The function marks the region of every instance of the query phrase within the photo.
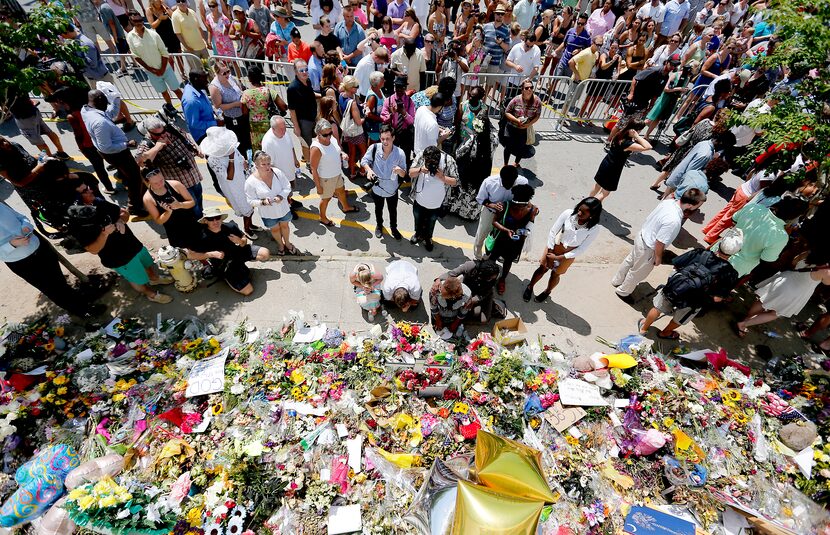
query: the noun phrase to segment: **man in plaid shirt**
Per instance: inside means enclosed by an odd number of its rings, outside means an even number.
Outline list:
[[[151,164],[161,170],[167,179],[181,182],[187,189],[196,203],[194,210],[199,219],[202,215],[202,177],[195,160],[195,156],[200,154],[198,148],[192,143],[184,132],[174,125],[166,123],[158,117],[151,117],[142,121],[146,137],[138,144],[137,160],[142,167]]]

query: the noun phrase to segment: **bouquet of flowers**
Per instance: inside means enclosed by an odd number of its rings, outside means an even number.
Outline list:
[[[78,525],[99,533],[110,535],[160,535],[170,532],[176,521],[176,516],[170,509],[165,498],[158,499],[159,489],[155,487],[147,487],[136,483],[132,488],[116,483],[112,478],[105,478],[97,482],[78,487],[70,492],[63,507],[67,510],[72,520]]]

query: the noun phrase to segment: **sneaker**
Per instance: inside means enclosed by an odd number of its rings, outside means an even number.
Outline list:
[[[169,276],[160,275],[156,280],[150,280],[149,283],[150,286],[168,285],[173,283],[174,279]]]
[[[426,250],[429,252],[433,251],[434,248],[434,244],[432,240],[430,239],[426,239],[424,245]]]
[[[160,292],[156,292],[153,296],[149,296],[147,297],[150,301],[161,304],[165,304],[169,303],[174,299],[170,296]]]
[[[268,229],[266,229],[257,225],[252,224],[249,229],[250,231],[255,232],[264,232]]]
[[[375,231],[374,233],[375,237],[379,239],[383,237],[383,231],[381,226],[377,226]]]
[[[165,103],[162,108],[163,112],[169,117],[173,118],[176,116],[177,112],[176,110],[171,103]]]
[[[53,156],[58,159],[63,160],[70,160],[71,158],[66,152],[62,151],[56,151]]]
[[[411,244],[416,245],[421,239],[417,234],[413,234],[413,236],[409,240]]]
[[[390,230],[390,232],[392,236],[395,240],[401,240],[402,238],[402,236],[400,232],[395,228],[394,228]]]

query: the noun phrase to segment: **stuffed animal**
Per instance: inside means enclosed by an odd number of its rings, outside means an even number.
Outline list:
[[[64,493],[64,480],[68,473],[80,464],[77,452],[73,447],[65,444],[57,444],[42,450],[16,471],[15,479],[19,487],[0,508],[0,527],[10,527],[31,521],[47,511]]]

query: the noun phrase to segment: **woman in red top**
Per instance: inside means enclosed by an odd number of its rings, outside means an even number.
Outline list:
[[[302,41],[300,32],[296,27],[290,32],[291,42],[288,46],[288,61],[292,62],[297,59],[301,59],[306,62],[308,62],[312,54],[310,47],[306,42]]]

